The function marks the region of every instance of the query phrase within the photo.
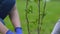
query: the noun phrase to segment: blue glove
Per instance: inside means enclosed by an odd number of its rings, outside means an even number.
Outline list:
[[[15,30],[16,34],[22,34],[22,28],[18,27],[16,27]]]
[[[11,31],[9,30],[5,33],[8,34],[15,34]]]

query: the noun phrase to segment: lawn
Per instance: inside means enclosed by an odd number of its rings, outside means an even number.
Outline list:
[[[55,24],[59,18],[60,16],[60,2],[58,1],[49,1],[51,2],[47,2],[46,9],[46,16],[44,18],[41,31],[40,33],[43,34],[50,34]],[[33,2],[32,2],[28,4],[31,4],[33,7],[33,13],[27,14],[29,15],[28,18],[29,16],[30,28],[31,34],[37,34],[37,22],[35,22],[38,17],[38,10],[37,3]],[[20,0],[18,0],[17,3],[16,3],[19,14],[22,26],[23,30],[23,34],[28,34],[27,29],[27,25],[25,17],[25,11],[26,13],[25,9],[26,5],[26,1]],[[14,27],[12,26],[11,21],[10,22],[8,15],[5,20],[4,20],[7,27],[13,31],[14,31]],[[41,11],[43,11],[43,3],[41,1]]]

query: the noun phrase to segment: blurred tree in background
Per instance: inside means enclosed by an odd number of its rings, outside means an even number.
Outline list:
[[[56,22],[60,16],[60,1],[59,3],[60,0],[46,0],[47,1],[46,4],[46,10],[45,10],[47,14],[44,18],[42,22],[43,22],[43,23],[41,27],[41,32],[39,33],[44,34],[51,34],[53,28]],[[38,0],[29,0],[28,11],[29,24],[31,34],[37,34],[37,27],[38,23],[37,25],[38,19]],[[17,0],[17,7],[19,12],[22,25],[23,30],[23,34],[28,34],[27,26],[26,23],[27,25],[26,21],[25,17],[26,19],[25,14],[26,10],[25,12],[26,4],[26,0]],[[42,1],[46,1],[44,0],[41,0],[40,6],[41,12],[42,15],[44,4],[44,2]]]

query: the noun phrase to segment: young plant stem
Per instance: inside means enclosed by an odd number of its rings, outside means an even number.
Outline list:
[[[25,14],[26,18],[27,26],[28,34],[30,34],[30,29],[29,24],[28,13],[28,1],[30,0],[26,0],[26,16]]]
[[[38,0],[38,17],[39,15],[38,19],[39,17],[38,22],[38,34],[40,34],[40,0]]]

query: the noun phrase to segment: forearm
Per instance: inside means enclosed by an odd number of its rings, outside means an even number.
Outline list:
[[[9,15],[12,22],[15,27],[21,27],[20,21],[19,18],[18,12],[16,8],[16,5],[12,10]]]
[[[7,34],[6,33],[8,30],[2,23],[0,20],[0,32],[3,34]],[[5,33],[3,33],[3,32],[4,32]]]
[[[1,23],[4,23],[3,19],[0,18],[0,32],[3,34],[15,34],[10,30],[3,24]]]

